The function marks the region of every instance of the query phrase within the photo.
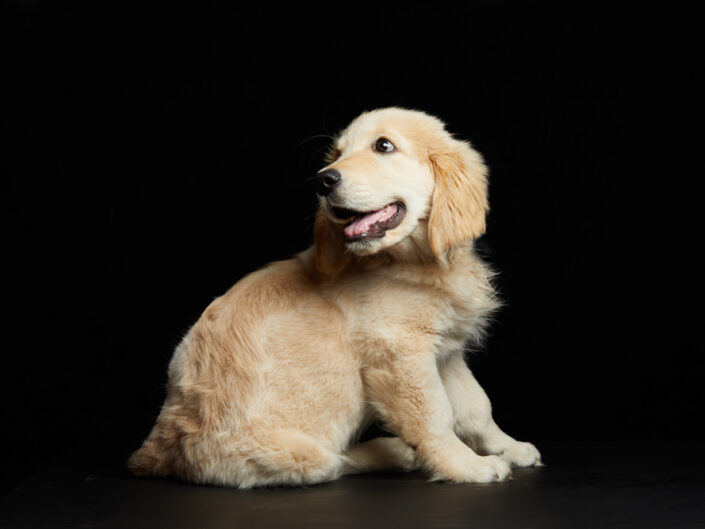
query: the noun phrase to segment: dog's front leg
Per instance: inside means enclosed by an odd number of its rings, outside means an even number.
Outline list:
[[[457,434],[479,452],[498,455],[510,464],[523,467],[541,465],[541,455],[533,444],[516,440],[501,430],[493,420],[490,400],[471,372],[464,359],[461,351],[447,358],[440,366],[440,375],[454,415],[454,428]]]
[[[367,391],[381,418],[390,429],[416,450],[418,461],[434,480],[442,480],[454,482],[487,482],[505,480],[510,474],[510,466],[498,456],[480,456],[458,438],[453,429],[453,413],[432,354],[419,352],[400,355],[388,354],[365,371],[365,380]]]

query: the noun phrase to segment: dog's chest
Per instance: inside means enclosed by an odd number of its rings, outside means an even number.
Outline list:
[[[437,357],[442,358],[451,353],[463,348],[467,343],[476,344],[482,339],[490,315],[497,307],[493,292],[489,284],[483,281],[484,277],[478,278],[474,273],[457,274],[448,278],[436,298],[436,307],[435,350]]]
[[[419,344],[433,349],[437,357],[441,358],[462,348],[468,342],[478,342],[482,337],[488,318],[498,305],[481,264],[467,263],[444,272],[409,269],[389,269],[373,275],[366,281],[358,286],[355,297],[362,308],[353,326],[358,335],[371,337],[394,346],[400,343],[412,348]]]

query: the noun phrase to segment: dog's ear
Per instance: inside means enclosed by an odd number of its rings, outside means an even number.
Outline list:
[[[345,267],[350,259],[350,255],[345,252],[343,234],[342,230],[328,219],[320,208],[316,213],[314,227],[314,237],[315,259],[316,267],[319,273],[324,276],[333,277],[342,271]]]
[[[428,227],[429,242],[434,255],[441,260],[445,260],[446,252],[463,242],[477,238],[485,232],[485,221],[488,210],[488,196],[487,169],[481,156],[467,143],[451,139],[445,146],[429,152],[429,160],[435,179],[435,185]]]

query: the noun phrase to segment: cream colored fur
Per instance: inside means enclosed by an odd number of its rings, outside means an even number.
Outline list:
[[[321,202],[316,219],[314,245],[293,259],[274,263],[244,278],[210,305],[177,348],[170,365],[167,398],[152,433],[129,459],[129,468],[137,475],[169,476],[195,482],[246,488],[259,486],[312,484],[333,480],[344,474],[376,471],[423,469],[431,479],[455,482],[489,482],[507,479],[511,465],[527,466],[540,464],[540,454],[532,444],[518,442],[500,430],[492,419],[490,401],[464,362],[464,346],[479,344],[490,315],[499,306],[491,285],[492,273],[474,252],[472,240],[484,232],[487,203],[486,168],[479,154],[466,143],[451,138],[440,121],[422,112],[388,108],[361,114],[337,137],[327,165],[342,173],[340,187]],[[382,238],[344,243],[342,222],[332,219],[331,205],[370,212],[398,200],[406,205],[405,219]],[[359,433],[377,417],[397,436],[356,444]],[[394,153],[378,153],[372,148],[377,138],[385,137],[397,147]]]

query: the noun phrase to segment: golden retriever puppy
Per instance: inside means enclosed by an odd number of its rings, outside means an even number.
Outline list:
[[[453,482],[489,482],[507,479],[511,465],[527,466],[540,464],[540,454],[532,444],[515,441],[494,423],[489,400],[464,361],[464,347],[480,342],[489,317],[498,305],[491,283],[492,273],[473,250],[473,240],[484,232],[488,206],[486,168],[480,155],[469,144],[454,139],[439,120],[424,113],[395,107],[362,113],[336,138],[325,168],[316,177],[320,206],[315,219],[314,245],[290,260],[273,263],[247,276],[211,304],[176,349],[170,364],[167,399],[149,436],[129,460],[129,468],[137,475],[168,476],[196,482],[246,488],[259,486],[312,484],[330,481],[348,473],[421,468],[431,479]],[[397,436],[357,443],[360,432],[376,418]]]

